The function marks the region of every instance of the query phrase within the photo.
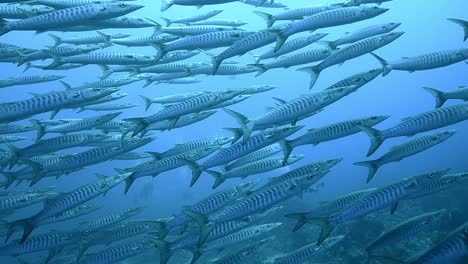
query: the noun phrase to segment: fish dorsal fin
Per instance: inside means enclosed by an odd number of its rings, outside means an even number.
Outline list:
[[[280,104],[286,104],[287,102],[288,101],[275,97],[271,97]]]
[[[307,130],[309,132],[311,132],[316,130],[316,128],[312,128]]]
[[[107,176],[106,176],[102,174],[97,173],[95,174],[99,179],[103,180],[107,179]]]
[[[404,117],[403,119],[402,117],[400,121],[403,122],[404,122],[412,118],[413,117]]]

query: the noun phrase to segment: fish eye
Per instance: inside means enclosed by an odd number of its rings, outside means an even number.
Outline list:
[[[115,180],[119,180],[120,178],[120,176],[114,176],[113,179]]]
[[[86,229],[83,233],[84,235],[88,235],[89,233],[88,229],[87,231]]]
[[[94,91],[97,92],[101,91],[101,89],[99,88],[94,88]]]
[[[127,5],[126,3],[125,3],[121,3],[119,6],[123,8],[128,6]]]
[[[371,117],[371,120],[376,120],[377,118],[378,117],[375,116]]]

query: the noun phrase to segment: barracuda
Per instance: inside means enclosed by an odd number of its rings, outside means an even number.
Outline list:
[[[372,18],[384,13],[390,9],[380,8],[376,6],[365,6],[363,7],[353,7],[333,8],[330,10],[323,11],[307,17],[297,22],[292,23],[291,26],[280,31],[274,30],[278,36],[277,42],[275,50],[279,50],[289,36],[297,33],[307,31],[313,31],[318,29],[343,25],[352,23]]]
[[[440,91],[432,88],[426,87],[423,88],[430,93],[434,98],[436,102],[436,108],[438,108],[442,106],[447,100],[452,99],[457,99],[461,100],[468,101],[468,88],[463,86],[462,86],[458,89],[453,91],[445,92]]]
[[[165,96],[153,98],[149,98],[145,96],[139,96],[145,101],[146,109],[147,111],[151,105],[156,103],[159,104],[169,104],[178,103],[201,95],[205,93],[203,92],[193,92],[191,93],[183,93]]]
[[[22,237],[19,243],[21,247],[29,244],[34,242],[34,240],[30,240],[25,244],[23,244],[34,229],[35,229],[45,221],[50,218],[61,214],[66,211],[84,203],[108,191],[118,185],[133,173],[127,173],[103,178],[97,182],[80,187],[70,192],[62,194],[47,203],[47,206],[32,217],[14,221],[8,224],[9,226],[8,233],[6,237],[6,241],[10,238],[16,228],[20,228],[24,231]]]
[[[348,86],[356,86],[359,88],[367,84],[373,80],[383,72],[383,70],[381,69],[374,69],[366,72],[362,72],[357,74],[355,74],[340,81],[327,88],[325,90],[332,89]]]
[[[53,217],[49,218],[44,221],[43,221],[42,225],[52,224],[65,221],[79,217],[92,213],[101,208],[103,206],[99,206],[81,205],[83,206],[78,206],[64,212],[63,213]]]
[[[134,132],[133,131],[133,136],[137,135],[143,130],[150,124],[155,122],[164,120],[168,119],[172,121],[173,124],[175,124],[181,116],[188,114],[199,112],[208,108],[213,105],[215,105],[231,99],[240,94],[239,92],[228,90],[228,91],[213,93],[209,93],[186,100],[179,103],[168,106],[162,110],[153,115],[143,118],[136,118],[124,119],[127,121],[132,122],[136,124],[136,128]]]
[[[263,60],[273,58],[277,58],[288,53],[293,52],[310,45],[314,43],[328,35],[327,33],[319,33],[315,34],[312,34],[308,36],[295,38],[295,39],[287,41],[277,52],[274,52],[274,48],[273,47],[271,48],[266,52],[260,55],[256,56],[255,57],[257,62],[261,60]]]
[[[217,112],[215,111],[206,111],[195,114],[192,114],[181,116],[175,124],[170,120],[165,120],[153,123],[148,126],[143,132],[144,135],[147,131],[155,130],[166,131],[171,130],[177,128],[188,126],[203,120],[211,116]]]
[[[224,11],[222,10],[213,10],[211,11],[187,17],[185,17],[174,19],[170,19],[162,17],[161,19],[163,19],[166,23],[167,27],[174,23],[181,24],[188,24],[192,22],[195,22],[205,20],[215,16]]]
[[[315,223],[313,219],[329,216],[342,210],[363,197],[377,190],[375,187],[371,189],[367,189],[356,191],[346,195],[340,197],[334,200],[323,203],[317,208],[311,211],[304,213],[297,213],[289,214],[285,215],[286,217],[296,219],[297,221],[293,231],[294,232],[298,231],[303,226],[307,223]]]
[[[194,161],[201,159],[209,155],[218,149],[219,149],[219,146],[210,146],[203,148],[190,151],[172,156],[159,160],[155,160],[144,163],[139,165],[135,167],[123,169],[116,169],[119,173],[129,172],[133,172],[133,176],[126,178],[125,193],[126,194],[136,179],[141,177],[148,176],[156,177],[159,174],[176,168],[181,167],[187,164],[187,162]]]
[[[330,234],[337,225],[348,221],[371,213],[386,207],[391,206],[391,214],[393,214],[397,207],[400,200],[417,192],[425,184],[434,180],[447,172],[447,170],[441,170],[420,175],[404,179],[395,183],[382,187],[351,204],[339,212],[328,217],[318,219],[318,223],[321,223],[322,229],[317,244],[321,244]]]
[[[235,119],[240,125],[242,129],[244,142],[249,139],[252,130],[260,129],[261,130],[270,127],[275,127],[281,124],[294,124],[299,120],[310,115],[348,95],[356,91],[357,87],[343,87],[341,88],[326,90],[316,93],[299,97],[299,98],[286,102],[274,108],[262,115],[253,119],[250,119],[243,115],[234,111],[227,109],[224,110]]]
[[[413,136],[419,133],[428,131],[440,128],[461,122],[468,119],[468,103],[461,104],[445,107],[438,108],[418,115],[402,119],[400,123],[390,128],[383,130],[379,130],[363,126],[358,126],[371,138],[371,145],[367,155],[368,156],[372,155],[382,144],[386,139],[404,136]]]
[[[57,35],[49,34],[49,36],[54,40],[54,44],[53,48],[65,43],[77,45],[94,44],[105,44],[105,46],[108,46],[112,44],[114,40],[122,39],[131,36],[127,34],[122,34],[120,33],[108,35],[103,33],[99,31],[96,31],[97,35],[92,35],[80,37],[64,38],[56,36]]]
[[[185,143],[177,144],[172,148],[166,151],[161,153],[151,152],[154,157],[158,159],[162,159],[166,158],[191,151],[204,148],[217,147],[221,147],[226,144],[229,143],[232,138],[224,137],[218,137],[216,138],[204,139],[187,142]]]
[[[28,54],[20,54],[18,61],[18,66],[23,65],[21,64],[27,63],[38,60],[45,60],[51,58],[53,53],[56,56],[64,56],[62,57],[72,56],[80,54],[84,54],[104,48],[101,45],[91,44],[89,45],[82,45],[78,46],[74,45],[65,45],[57,47],[53,47],[48,49],[43,50],[39,50]],[[62,69],[68,67],[72,67],[78,65],[83,65],[81,64],[64,64],[66,65],[61,65],[53,69]],[[48,65],[40,65],[41,69],[48,70]],[[28,65],[24,70],[25,72],[28,68]]]
[[[153,244],[146,239],[141,239],[134,242],[130,242],[117,246],[106,249],[86,256],[79,260],[79,264],[112,264],[140,254],[149,249],[153,248]]]
[[[282,151],[282,146],[278,143],[276,143],[268,146],[246,155],[245,156],[240,158],[226,166],[224,168],[225,171],[229,171],[235,168],[241,167],[245,164],[257,161],[261,159],[266,158],[279,152]],[[234,139],[233,141],[238,141]]]
[[[49,82],[58,80],[63,78],[66,76],[56,75],[33,75],[31,76],[24,76],[6,79],[7,80],[0,80],[0,88],[4,88],[19,85],[23,85],[39,83]]]
[[[95,64],[100,65],[104,64],[109,65],[150,65],[155,62],[155,58],[152,56],[148,56],[140,54],[129,53],[115,52],[97,52],[93,53],[70,56],[68,57],[62,57],[55,54],[51,54],[53,61],[48,67],[49,70],[67,63],[74,63],[86,65],[91,64]]]
[[[82,224],[76,229],[81,232],[87,231],[91,232],[92,231],[103,229],[114,224],[121,222],[130,218],[138,214],[143,211],[143,208],[133,208],[129,209],[123,210],[96,219]]]
[[[299,69],[299,71],[303,71],[309,74],[311,78],[309,89],[310,89],[314,86],[322,71],[334,65],[341,64],[349,60],[366,54],[376,50],[387,45],[391,43],[400,37],[405,33],[403,32],[392,32],[390,33],[384,34],[372,37],[356,42],[338,50],[331,55],[319,64],[315,66],[307,67]]]
[[[215,178],[215,181],[212,188],[214,189],[223,183],[228,179],[233,178],[241,178],[243,179],[249,176],[270,171],[275,170],[284,166],[290,165],[304,158],[304,155],[292,155],[287,159],[286,163],[283,163],[283,157],[275,157],[262,159],[239,167],[224,173],[209,170],[205,171]]]
[[[211,32],[207,33],[183,38],[170,43],[171,44],[155,44],[155,47],[158,51],[156,58],[157,61],[169,52],[177,50],[213,49],[216,48],[230,46],[234,44],[235,42],[252,34],[255,34],[252,32],[242,31],[236,30],[238,31],[227,31]]]
[[[367,117],[349,120],[336,123],[326,126],[319,128],[313,129],[309,129],[307,133],[299,137],[292,140],[287,140],[285,139],[279,142],[283,148],[285,159],[287,159],[294,148],[300,146],[304,145],[311,144],[315,146],[323,142],[335,140],[341,138],[355,134],[362,131],[358,126],[360,125],[368,127],[372,127],[386,120],[390,116],[370,116],[372,117]]]
[[[83,103],[100,99],[117,91],[117,88],[89,88],[87,89],[72,91],[54,92],[38,95],[26,100],[16,102],[0,104],[0,122],[8,122],[23,119],[38,114],[52,111],[52,118],[63,108],[72,108],[78,106]]]
[[[139,5],[132,5],[124,3],[113,2],[109,2],[104,4],[92,4],[62,9],[44,14],[25,19],[9,22],[1,21],[0,26],[0,36],[14,30],[35,30],[38,32],[69,26],[73,26],[88,22],[98,20],[103,20],[124,15],[144,7]]]
[[[377,172],[380,167],[388,163],[394,162],[398,162],[404,159],[424,151],[444,142],[454,135],[457,132],[454,130],[447,130],[449,131],[444,131],[430,134],[422,137],[417,138],[403,144],[398,145],[391,148],[390,151],[385,154],[381,157],[375,160],[366,161],[354,163],[354,165],[367,167],[369,171],[367,179],[367,182],[370,182]]]
[[[114,44],[132,47],[133,46],[150,46],[156,44],[164,43],[174,41],[180,38],[179,36],[172,35],[168,34],[164,34],[156,35],[153,34],[148,36],[132,37],[124,38],[120,39],[112,40],[113,45]]]
[[[271,129],[255,135],[249,138],[245,143],[239,142],[228,147],[220,150],[216,154],[199,165],[193,162],[187,163],[192,170],[192,181],[190,186],[194,185],[203,171],[210,168],[228,163],[250,153],[275,143],[280,140],[293,134],[302,128],[304,126],[290,126],[290,127]]]

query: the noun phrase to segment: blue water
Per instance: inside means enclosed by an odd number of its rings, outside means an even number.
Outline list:
[[[454,173],[468,170],[467,156],[468,123],[464,122],[449,127],[458,131],[454,136],[442,144],[400,162],[386,165],[380,169],[375,178],[370,184],[366,184],[367,169],[352,165],[352,163],[364,160],[370,143],[368,137],[363,133],[314,146],[302,146],[294,150],[294,154],[306,154],[305,158],[294,165],[261,175],[252,176],[253,179],[279,175],[291,169],[319,160],[340,157],[345,159],[323,179],[325,186],[317,193],[309,194],[302,200],[293,197],[285,206],[305,211],[314,208],[318,203],[360,189],[385,185],[402,178],[437,169],[451,168]],[[330,106],[316,116],[299,122],[308,129],[319,127],[339,121],[372,115],[391,115],[388,119],[376,128],[387,128],[399,122],[401,118],[412,116],[433,109],[435,100],[421,87],[433,87],[447,92],[468,83],[468,65],[460,63],[444,68],[413,73],[394,71],[388,76],[378,78],[358,91]],[[372,19],[344,26],[319,30],[330,34],[325,38],[331,40],[341,37],[344,33],[379,23],[398,22],[403,24],[396,30],[406,32],[401,38],[375,53],[390,61],[436,51],[466,47],[460,27],[446,20],[451,17],[468,20],[466,0],[437,1],[433,0],[395,1],[383,4],[391,11]],[[135,108],[127,110],[119,118],[146,116],[157,111],[159,106],[153,105],[148,112],[144,112],[144,104],[139,95],[154,97],[180,93],[200,91],[215,91],[258,84],[276,85],[277,89],[257,95],[230,108],[252,118],[265,112],[265,107],[275,105],[274,97],[289,100],[308,93],[309,78],[306,73],[294,71],[297,67],[287,69],[274,69],[256,78],[254,73],[235,76],[195,76],[203,82],[186,85],[159,84],[143,88],[143,81],[124,86],[121,91],[130,95],[117,102],[140,104]],[[136,218],[153,219],[167,217],[179,212],[182,206],[192,204],[213,192],[211,188],[213,180],[209,175],[203,174],[198,183],[189,189],[191,171],[184,167],[154,177],[139,178],[127,195],[123,196],[123,185],[113,189],[104,197],[98,197],[88,203],[104,205],[102,209],[85,217],[56,225],[50,228],[68,230],[75,223],[105,215],[120,209],[144,205],[145,211]],[[213,116],[193,125],[168,132],[156,132],[157,140],[139,149],[138,152],[151,151],[163,152],[176,144],[198,139],[231,135],[224,127],[238,127],[237,123],[221,110]],[[132,167],[142,161],[112,161],[93,166],[59,179],[47,178],[36,186],[56,185],[59,191],[67,191],[96,180],[95,173],[110,175],[116,174],[113,168]],[[379,63],[369,54],[347,62],[341,66],[333,66],[323,72],[313,91],[321,90],[338,81],[353,74],[380,67]],[[264,20],[253,13],[255,7],[238,3],[203,7],[199,12],[220,9],[225,10],[214,19],[236,19],[248,22],[244,29],[257,30],[265,28]],[[159,17],[177,18],[191,15],[198,11],[195,7],[174,6],[161,14],[159,1],[136,1],[146,7],[131,14],[132,16],[147,17],[160,21]],[[39,93],[63,89],[59,82],[0,89],[0,103],[30,98],[29,92]],[[32,32],[11,32],[0,37],[0,41],[39,50],[54,43],[46,34],[36,35]],[[63,80],[75,86],[96,80],[102,73],[97,66],[91,65],[72,70],[55,72],[68,76]],[[0,78],[47,73],[34,68],[22,74],[23,68],[3,62],[0,66]],[[128,48],[116,45],[105,50],[155,55],[155,50],[149,47],[139,48]],[[134,36],[152,34],[153,28],[138,29],[117,29],[101,30],[106,33],[128,33]],[[391,147],[409,140],[407,137],[387,140],[372,157],[379,157]],[[90,111],[77,114],[71,110],[63,110],[55,118],[80,118],[98,115]],[[339,1],[313,1],[281,0],[292,9],[307,4],[327,4]],[[35,206],[20,211],[9,220],[33,214],[41,206]],[[31,139],[14,144],[23,147],[33,142],[36,133],[24,133]],[[249,53],[242,57],[233,59],[246,64],[255,61]],[[210,61],[206,55],[200,54],[189,61]],[[94,32],[80,33],[56,33],[61,36],[72,36],[90,34]],[[236,179],[226,181],[222,188],[242,182]],[[292,223],[289,219],[278,218],[288,224],[283,230],[289,230]],[[0,263],[14,263],[12,258],[0,258]],[[274,14],[283,10],[261,8],[266,12]],[[36,117],[43,119],[50,118],[48,113]],[[257,54],[264,52],[264,48],[251,52]],[[21,184],[18,189],[28,188],[26,184]],[[445,105],[451,105],[460,102],[450,101]],[[26,119],[18,124],[30,124]],[[224,49],[209,51],[216,54]],[[304,133],[304,129],[291,138]],[[68,152],[73,153],[80,150],[74,149]]]

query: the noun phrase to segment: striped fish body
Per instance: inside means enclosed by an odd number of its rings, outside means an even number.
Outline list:
[[[133,129],[134,129],[134,124],[130,122],[122,121],[113,120],[106,122],[101,125],[100,125],[95,128],[103,131],[103,133],[114,132],[118,132],[127,131]],[[83,107],[84,109],[87,107]],[[100,144],[98,145],[102,145],[104,144]]]
[[[212,106],[208,108],[209,110],[222,108],[233,105],[237,104],[250,98],[250,95],[240,95],[236,97],[227,101],[225,101],[219,104],[215,105]]]
[[[193,67],[199,67],[202,65],[200,64],[194,63],[178,62],[174,62],[172,63],[163,64],[159,65],[155,65],[139,69],[138,69],[137,73],[170,73],[187,72]]]
[[[402,32],[389,33],[368,38],[354,43],[341,49],[334,53],[317,66],[317,70],[320,71],[337,64],[343,63],[348,60],[361,56],[376,50],[389,44],[397,39],[404,34]]]
[[[203,49],[209,49],[228,46],[232,45],[237,41],[249,35],[253,34],[253,32],[249,32],[236,30],[234,31],[227,31],[211,32],[203,34],[192,36],[186,37],[171,43],[163,47],[164,51],[168,52],[178,50],[194,50],[198,48]]]
[[[25,19],[29,17],[44,14],[49,12],[54,11],[54,9],[49,7],[39,6],[32,6],[17,4],[10,4],[4,5],[0,5],[0,17],[4,19]]]
[[[323,127],[309,130],[307,133],[295,139],[290,141],[289,145],[293,148],[299,146],[308,144],[312,144],[316,145],[320,143],[337,139],[355,134],[362,131],[358,126],[359,125],[368,127],[372,127],[376,125],[385,120],[389,116],[373,116],[371,117],[361,118],[340,122]]]
[[[338,82],[327,88],[325,89],[333,89],[341,87],[350,86],[356,86],[359,88],[365,85],[373,80],[378,76],[383,73],[383,69],[379,68],[381,69],[374,69],[367,72],[364,72],[353,75]]]
[[[418,183],[412,179],[403,179],[402,181],[383,187],[363,197],[357,201],[331,217],[328,222],[332,227],[345,222],[376,211],[396,203],[401,199],[413,193],[418,187]]]
[[[389,9],[385,9],[376,7],[346,7],[342,8],[338,8],[316,13],[315,15],[309,16],[297,22],[295,22],[288,28],[285,29],[280,33],[286,36],[301,32],[315,30],[322,28],[338,26],[352,23],[371,18],[379,15],[387,11]]]
[[[10,61],[7,59],[13,59],[17,58],[20,54],[19,53],[16,49],[8,47],[3,47],[5,48],[0,48],[0,59],[3,60]]]
[[[165,120],[156,122],[151,124],[147,127],[145,131],[157,130],[164,131],[187,126],[196,123],[205,119],[216,113],[216,111],[206,111],[201,113],[185,115],[179,118],[177,122],[174,125],[171,120]]]
[[[191,206],[190,207],[190,211],[201,214],[205,214],[207,215],[217,211],[232,202],[242,197],[248,191],[254,187],[259,181],[249,181],[233,187],[228,188],[222,191],[216,192],[208,197]],[[176,216],[172,219],[166,223],[168,229],[171,230],[175,228],[192,222],[192,218],[183,213]]]
[[[67,133],[84,130],[97,127],[99,125],[109,121],[117,117],[117,116],[121,114],[119,111],[119,113],[115,113],[87,118],[71,122],[56,126],[45,127],[44,131],[47,133]]]
[[[221,20],[215,20],[199,21],[190,23],[188,24],[192,26],[201,25],[215,25],[220,26],[239,27],[247,24],[246,22],[238,20],[223,20],[219,19]]]
[[[57,195],[57,193],[33,193],[29,194],[12,195],[0,197],[0,210],[2,211],[6,211],[11,209],[15,209],[24,207],[40,202]]]
[[[301,118],[319,110],[337,101],[347,95],[357,90],[357,87],[343,87],[332,90],[327,90],[301,97],[288,102],[277,107],[254,119],[254,128],[257,126],[261,127],[276,126],[276,124],[288,121],[293,122]]]
[[[202,246],[201,251],[206,252],[212,251],[218,249],[224,248],[231,245],[242,242],[249,239],[259,236],[271,231],[283,223],[274,223],[259,225],[248,227],[236,232],[218,239],[207,243]]]
[[[10,143],[19,141],[27,139],[26,137],[14,136],[0,136],[0,142],[5,142]]]
[[[241,90],[243,95],[251,95],[269,91],[275,89],[276,87],[277,86],[267,85],[253,85],[247,87],[239,88],[236,90]]]
[[[176,51],[167,54],[160,59],[158,63],[166,63],[178,61],[187,59],[199,54],[201,52],[199,51]]]
[[[80,104],[81,103],[92,100],[96,100],[113,93],[118,90],[114,88],[103,89],[95,88],[78,91],[72,91],[54,92],[35,96],[32,98],[26,100],[10,103],[0,104],[0,122],[20,120],[34,115],[51,111],[57,111],[63,108],[70,108]]]
[[[96,197],[105,192],[106,192],[119,184],[132,174],[128,173],[110,177],[100,180],[95,183],[89,184],[78,188],[70,192],[63,194],[49,202],[46,207],[30,219],[31,223],[34,227],[42,223],[41,222],[58,215],[66,211],[84,203],[89,200]]]
[[[379,5],[385,2],[393,1],[391,0],[351,0],[346,3],[345,2],[345,6],[357,6],[365,4],[377,4]]]
[[[154,221],[138,220],[134,221],[123,222],[116,224],[114,229],[109,230],[105,230],[101,232],[98,232],[91,236],[93,239],[87,241],[91,241],[91,245],[98,245],[109,244],[113,242],[149,233],[158,231],[159,223]]]
[[[468,87],[460,87],[459,89],[448,92],[443,93],[442,98],[446,100],[449,99],[459,99],[463,100],[468,101]]]
[[[59,215],[50,218],[42,222],[43,225],[56,223],[61,222],[79,217],[93,212],[100,208],[100,206],[96,206],[82,205],[83,206],[78,206],[69,210],[66,211]]]
[[[281,3],[276,2],[272,2],[259,0],[244,0],[241,2],[248,5],[252,5],[256,7],[273,8],[282,8],[287,9],[287,6]]]
[[[105,65],[151,65],[154,61],[154,57],[150,56],[143,55],[130,53],[106,52],[95,52],[97,53],[84,54],[61,58],[60,61],[63,63],[94,64]]]
[[[295,181],[294,180],[303,178],[306,175],[309,180],[311,185],[316,183],[331,171],[329,170],[320,170],[316,172],[307,172],[311,169],[302,167],[297,169],[292,173],[287,173],[283,175],[271,178],[270,179],[268,183],[266,185],[262,186],[262,189],[266,189],[287,182]],[[301,174],[298,173],[301,171],[305,172]]]
[[[60,44],[64,43],[76,45],[96,44],[105,43],[111,41],[125,38],[129,36],[128,34],[121,34],[119,33],[117,34],[106,35],[102,34],[92,35],[79,37],[65,38],[54,38],[54,40],[57,39],[56,43],[57,47]]]
[[[183,37],[204,34],[213,32],[226,31],[231,31],[238,30],[238,29],[233,27],[217,26],[212,26],[209,25],[205,26],[194,26],[172,27],[161,27],[156,29],[155,32],[160,32],[169,34]]]
[[[407,197],[407,199],[410,199],[422,197],[435,193],[451,188],[464,184],[467,179],[468,181],[468,173],[459,173],[457,174],[452,174],[441,177],[432,181],[430,181],[421,186],[418,192]]]
[[[227,100],[231,99],[239,94],[239,92],[228,91],[228,92],[213,93],[209,93],[189,99],[173,105],[167,106],[166,108],[151,116],[144,118],[145,123],[153,123],[161,120],[179,118],[180,116],[201,111],[214,105],[219,104]]]
[[[25,126],[7,123],[0,123],[0,134],[10,134],[27,132],[35,130],[33,126]]]
[[[381,165],[392,162],[399,161],[403,159],[421,152],[441,143],[445,141],[455,134],[455,130],[447,130],[449,131],[444,131],[430,134],[425,136],[414,139],[406,143],[398,145],[394,147],[387,153],[385,155],[378,159],[378,164]]]
[[[0,83],[0,88],[3,88],[18,85],[22,85],[40,83],[53,81],[58,80],[64,78],[64,76],[54,75],[35,75],[31,76],[26,76],[14,78],[6,80],[1,80]]]
[[[161,158],[165,158],[186,152],[198,149],[209,147],[213,147],[218,146],[220,147],[228,143],[231,139],[232,138],[224,137],[219,137],[217,138],[203,139],[175,145],[176,146],[164,152],[160,155]]]
[[[150,154],[146,153],[129,152],[117,156],[112,159],[117,160],[136,160],[149,158],[153,157]]]
[[[237,0],[201,0],[203,1],[197,0],[171,0],[170,3],[170,5],[174,5],[191,6],[196,6],[211,5],[215,5],[232,2],[234,2]]]
[[[39,60],[43,60],[51,58],[51,54],[64,57],[87,53],[103,48],[98,45],[74,46],[76,45],[65,45],[51,48],[45,51],[41,50],[31,53],[25,56],[20,59],[20,64],[24,62],[29,62]]]
[[[180,38],[177,36],[172,35],[168,34],[159,34],[161,35],[156,35],[137,37],[133,37],[117,39],[112,39],[112,43],[120,45],[129,46],[148,46],[152,44],[159,44],[174,41]]]
[[[125,79],[109,79],[101,80],[94,82],[86,83],[77,87],[73,87],[73,89],[95,88],[101,88],[118,87],[133,83],[138,81],[141,79],[135,78],[127,78]]]
[[[111,159],[114,157],[133,150],[147,144],[155,138],[132,138],[130,139],[125,139],[120,142],[115,144],[111,144],[98,147],[82,152],[76,154],[63,157],[60,161],[45,168],[45,170],[50,172],[57,171],[69,170],[78,169],[103,162]]]
[[[231,178],[241,178],[243,179],[249,176],[270,171],[286,166],[290,165],[298,161],[304,157],[303,155],[291,155],[288,159],[286,165],[283,165],[283,157],[274,157],[262,159],[251,163],[249,163],[222,174],[221,178],[224,180]]]
[[[279,58],[272,62],[265,64],[264,67],[265,69],[284,68],[288,68],[292,66],[300,65],[323,60],[331,55],[331,50],[324,48],[316,49],[310,50],[303,52],[290,55],[283,56]]]
[[[92,4],[62,9],[29,18],[6,23],[5,29],[9,31],[14,30],[32,30],[43,31],[77,25],[81,23],[84,23],[95,20],[101,20],[121,16],[141,8],[141,6],[124,4],[124,5],[117,3],[109,3],[107,4]]]
[[[216,75],[234,75],[245,74],[254,72],[258,71],[258,68],[254,66],[246,65],[235,65],[221,64],[217,70]],[[199,74],[210,75],[213,73],[212,68],[213,70],[212,66],[208,66],[204,67],[201,67],[194,69],[193,68],[190,72],[195,75]]]
[[[300,20],[304,18],[305,17],[309,17],[325,11],[331,10],[335,9],[339,7],[338,5],[315,5],[313,6],[306,6],[295,9],[285,11],[281,13],[274,15],[273,18],[275,20]]]
[[[401,25],[401,23],[388,23],[386,24],[381,24],[368,27],[352,32],[341,38],[337,40],[330,43],[330,46],[334,49],[339,46],[352,43],[371,37],[382,34],[385,34],[390,32],[397,28],[397,27]]]
[[[54,232],[50,232],[45,234],[32,237],[22,243],[15,241],[4,245],[0,247],[0,255],[5,256],[17,256],[25,254],[30,253],[52,249],[63,246],[71,245],[71,244],[79,242],[80,235],[76,233]]]
[[[281,145],[277,143],[278,144],[273,144],[261,149],[244,156],[226,166],[224,169],[228,171],[229,171],[235,168],[243,166],[245,164],[257,161],[261,159],[266,158],[281,151],[282,151],[282,149]]]
[[[154,75],[146,79],[146,84],[142,87],[146,87],[148,86],[154,82],[158,82],[167,80],[171,80],[180,78],[184,78],[189,76],[192,75],[188,72],[184,72],[186,71],[182,72],[166,73],[155,75]]]
[[[241,218],[271,207],[296,195],[302,192],[306,187],[310,186],[307,179],[302,178],[301,180],[286,182],[272,186],[269,188],[263,188],[252,193],[243,199],[236,202],[209,216],[209,221],[214,224],[232,220]]]
[[[274,260],[273,264],[298,264],[303,263],[312,257],[316,255],[321,253],[336,244],[344,238],[344,236],[339,236],[335,237],[332,237],[326,240],[322,245],[318,245],[314,242],[296,250],[290,253],[285,256],[278,258]]]
[[[316,33],[318,34],[313,34],[308,36],[296,38],[292,40],[287,41],[277,52],[274,52],[274,48],[272,48],[267,52],[264,53],[259,56],[258,57],[259,60],[263,60],[271,58],[276,58],[282,55],[288,54],[288,53],[296,51],[309,45],[321,39],[327,35],[328,34],[322,33]]]
[[[87,102],[79,104],[78,106],[81,107],[89,105],[99,104],[117,100],[125,97],[129,94],[116,92],[112,94],[90,102]]]
[[[468,249],[468,223],[464,223],[464,224],[453,231],[442,241],[438,244],[424,253],[424,254],[417,259],[409,263],[413,264],[428,264],[447,263],[451,263],[458,260],[467,255]]]
[[[195,22],[203,20],[205,20],[214,16],[224,11],[222,10],[214,10],[208,12],[191,16],[187,17],[180,18],[176,19],[166,19],[168,23],[168,24],[179,23],[183,24],[187,24],[191,22]]]
[[[116,212],[94,220],[90,221],[79,226],[78,229],[80,232],[87,231],[93,231],[105,228],[117,223],[121,222],[134,216],[142,211],[141,208],[131,208],[133,209],[129,209]]]
[[[445,107],[438,108],[421,114],[416,116],[404,119],[398,124],[384,131],[378,136],[384,139],[403,136],[412,136],[422,132],[429,131],[461,122],[468,119],[468,103],[461,104]]]
[[[206,169],[228,163],[250,153],[275,143],[280,140],[291,135],[299,130],[302,126],[291,126],[293,127],[282,128],[269,130],[255,135],[250,137],[245,143],[241,142],[238,142],[226,148],[224,148],[219,151],[212,157],[203,162],[201,166],[202,169]]]
[[[230,47],[215,57],[216,61],[223,61],[223,60],[237,56],[241,56],[252,50],[259,48],[274,42],[276,40],[276,36],[274,33],[267,31],[260,31],[243,38],[236,42]],[[278,28],[283,28],[287,25],[281,25],[281,27],[275,27]]]
[[[80,112],[83,111],[89,110],[94,111],[109,111],[122,110],[132,108],[138,106],[135,104],[121,104],[111,103],[109,104],[103,104],[91,106],[87,106],[80,108]]]
[[[38,142],[30,146],[24,148],[18,151],[17,154],[18,156],[23,157],[33,156],[39,154],[51,153],[59,150],[82,146],[99,142],[108,137],[104,135],[80,134],[71,134],[73,135],[68,135],[46,139]]]
[[[134,242],[127,243],[98,252],[94,254],[88,255],[79,260],[79,264],[112,264],[140,254],[149,249],[155,247],[148,241],[143,239],[138,241]]]
[[[422,214],[409,219],[401,223],[380,235],[377,239],[368,246],[366,250],[370,255],[375,251],[379,249],[388,245],[393,245],[403,240],[409,239],[418,233],[431,227],[442,214],[447,212],[445,210],[438,211]]]
[[[92,4],[96,3],[96,0],[35,0],[35,3],[55,8],[56,9],[61,9],[79,6]],[[113,0],[99,0],[98,3],[103,3],[110,2]]]
[[[402,59],[401,61],[393,62],[388,65],[391,69],[413,72],[415,71],[428,70],[443,67],[463,61],[468,59],[468,49],[460,49],[458,50],[450,50],[431,53],[414,57],[406,58]]]
[[[317,208],[305,214],[305,218],[313,218],[326,217],[338,212],[342,210],[363,197],[368,194],[375,191],[377,189],[366,189],[364,190],[357,191],[349,194],[323,204]]]

